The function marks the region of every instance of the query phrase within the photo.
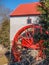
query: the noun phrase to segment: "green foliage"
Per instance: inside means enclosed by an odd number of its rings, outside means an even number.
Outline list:
[[[10,33],[10,24],[9,19],[4,19],[3,24],[2,22],[2,27],[0,33],[0,44],[4,44],[3,45],[8,48],[10,47],[10,35],[9,37]]]
[[[48,30],[49,28],[49,0],[40,0],[41,6],[39,6],[39,9],[42,13],[41,19],[43,22],[44,24],[46,21],[45,27],[46,25]]]
[[[43,14],[39,17],[41,18],[40,23],[43,27],[44,30],[47,31],[45,30],[49,31],[49,0],[40,0],[40,4],[41,4],[39,7],[39,9],[42,13]],[[46,48],[46,55],[48,55],[49,57],[49,39],[45,40],[44,44]]]
[[[45,41],[44,44],[46,48],[49,48],[49,41]]]

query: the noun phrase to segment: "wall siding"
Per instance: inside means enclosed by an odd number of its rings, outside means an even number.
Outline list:
[[[17,31],[24,26],[28,24],[27,23],[28,16],[24,17],[10,17],[10,41],[12,41]],[[37,16],[30,16],[31,22],[33,23],[37,23],[40,22],[36,20],[39,19],[39,17]]]

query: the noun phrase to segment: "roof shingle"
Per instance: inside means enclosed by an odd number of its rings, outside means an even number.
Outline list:
[[[22,4],[17,7],[10,15],[11,16],[21,16],[30,15],[34,15],[37,14],[35,15],[40,14],[42,13],[38,10],[38,5],[40,5],[40,3],[38,2],[34,2],[34,3]]]

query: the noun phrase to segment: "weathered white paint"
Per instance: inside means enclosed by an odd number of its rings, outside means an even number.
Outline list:
[[[10,41],[12,41],[17,31],[24,26],[28,24],[27,23],[28,16],[24,17],[10,17]],[[34,23],[38,23],[38,21],[39,17],[37,16],[30,16],[31,22]]]

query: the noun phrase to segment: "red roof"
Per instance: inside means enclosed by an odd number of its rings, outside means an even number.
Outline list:
[[[22,4],[17,7],[10,15],[11,16],[21,16],[28,15],[32,15],[37,14],[35,15],[40,14],[42,13],[38,10],[38,5],[40,5],[40,3],[38,2],[34,2],[34,3]]]

